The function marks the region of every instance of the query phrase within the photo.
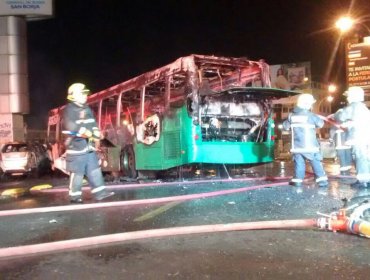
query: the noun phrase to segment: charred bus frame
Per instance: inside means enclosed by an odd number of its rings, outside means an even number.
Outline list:
[[[251,61],[245,58],[234,58],[198,55],[191,55],[177,59],[172,63],[91,95],[88,99],[88,103],[95,113],[100,128],[105,134],[106,140],[102,142],[100,155],[104,171],[117,172],[122,171],[127,176],[136,178],[137,172],[153,172],[186,165],[205,163],[220,164],[253,164],[273,161],[274,139],[274,125],[271,113],[271,100],[298,94],[294,92],[270,88],[269,67],[264,61]],[[61,118],[64,106],[51,110],[49,114],[48,131],[49,140],[54,137],[60,146],[59,155],[63,152],[61,129]]]

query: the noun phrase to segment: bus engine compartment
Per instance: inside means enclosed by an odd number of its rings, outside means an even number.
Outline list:
[[[254,100],[248,99],[243,96],[239,96],[233,97],[220,95],[216,96],[210,96],[208,95],[202,99],[200,106],[202,141],[220,141],[243,142],[263,142],[265,137],[265,130],[267,129],[268,113],[267,115],[268,107],[262,100]]]

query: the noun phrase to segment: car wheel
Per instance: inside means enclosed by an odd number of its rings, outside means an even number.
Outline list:
[[[37,164],[37,159],[35,154],[33,153],[32,152],[31,157],[29,163],[30,169],[29,173],[26,175],[31,178],[38,178],[39,176],[39,172]]]
[[[38,175],[41,177],[45,175],[53,173],[52,172],[51,166],[51,162],[48,158],[44,158],[39,162],[38,167]]]
[[[28,172],[27,175],[28,178],[35,178],[35,179],[39,178],[39,173],[37,168],[32,168],[31,171]]]
[[[4,172],[2,171],[4,170],[0,169],[0,181],[6,181],[7,179],[7,174]]]

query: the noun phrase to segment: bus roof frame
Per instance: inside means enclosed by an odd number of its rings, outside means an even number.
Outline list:
[[[158,80],[159,78],[169,76],[177,73],[189,71],[190,72],[196,72],[198,69],[196,65],[207,66],[215,65],[227,67],[247,67],[255,65],[259,66],[261,70],[266,63],[262,61],[252,61],[245,58],[234,58],[192,54],[192,55],[181,57],[171,63],[157,69],[145,73],[113,86],[98,92],[91,94],[88,98],[88,104],[94,103],[104,98],[108,98],[115,95],[132,90],[138,89],[144,86],[147,86]]]

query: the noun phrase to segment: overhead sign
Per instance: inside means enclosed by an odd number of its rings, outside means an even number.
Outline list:
[[[347,66],[347,81],[348,87],[353,86],[360,86],[366,88],[370,87],[370,41],[365,41],[361,43],[352,44],[354,43],[348,43],[347,48],[346,62]]]
[[[0,0],[0,16],[22,15],[29,16],[52,16],[53,12],[52,6],[53,0]]]

